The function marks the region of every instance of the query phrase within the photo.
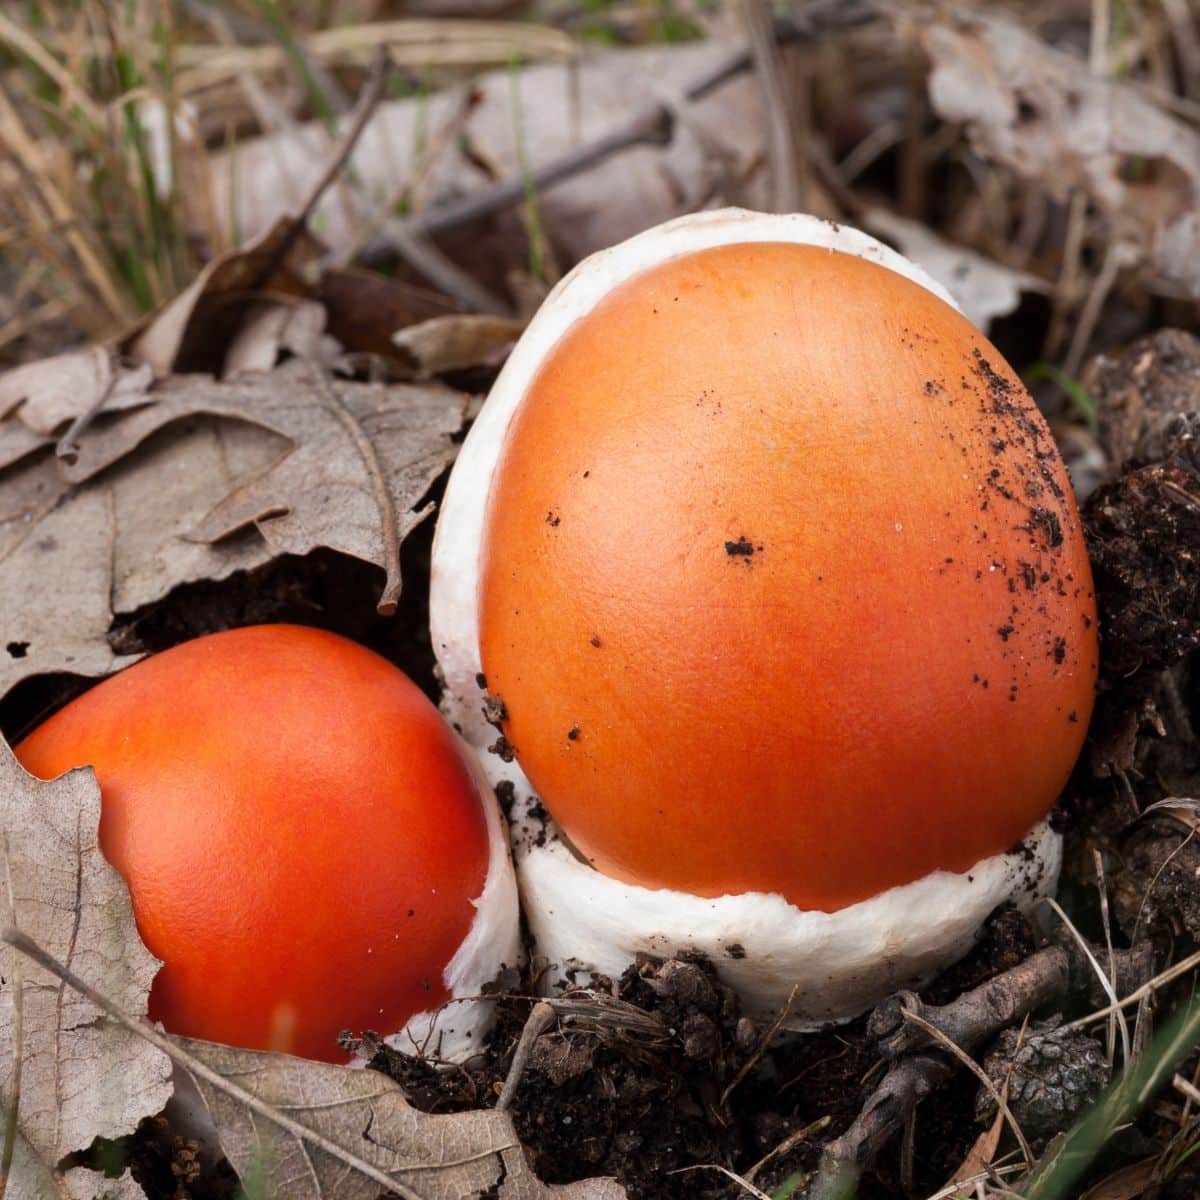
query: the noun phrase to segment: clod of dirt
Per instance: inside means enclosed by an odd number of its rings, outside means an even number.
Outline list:
[[[1188,826],[1169,819],[1148,819],[1137,826],[1123,842],[1119,868],[1114,877],[1113,906],[1121,928],[1130,938],[1163,931],[1175,935],[1185,933],[1200,940],[1200,890],[1196,885],[1200,872],[1200,844]]]
[[[1131,462],[1146,463],[1166,460],[1174,451],[1180,417],[1191,418],[1200,412],[1200,339],[1185,331],[1167,328],[1140,339],[1119,351],[1097,355],[1088,365],[1080,381],[1095,402],[1101,442],[1115,472]]]
[[[1200,645],[1200,574],[1195,563],[1195,549],[1200,543],[1200,338],[1169,328],[1137,342],[1119,353],[1096,358],[1084,375],[1096,401],[1102,439],[1119,475],[1090,496],[1082,511],[1104,636],[1102,679],[1117,682],[1128,695],[1143,690],[1131,686],[1131,676],[1144,678],[1173,664]]]
[[[1084,518],[1105,639],[1102,670],[1105,680],[1121,680],[1127,690],[1132,675],[1163,670],[1200,646],[1200,579],[1195,548],[1200,545],[1200,442],[1187,435],[1170,460],[1131,471],[1093,493],[1085,505]],[[1196,420],[1196,434],[1200,434],[1200,418]]]
[[[1048,1021],[1034,1023],[1027,1030],[1006,1029],[996,1040],[982,1064],[997,1091],[1003,1094],[1007,1084],[1007,1102],[1015,1119],[1029,1139],[1042,1139],[1069,1128],[1110,1081],[1111,1071],[1102,1046],[1091,1036],[1080,1032],[1059,1033],[1059,1017]],[[993,1119],[996,1106],[992,1091],[981,1087],[976,1100],[976,1115],[982,1121]]]

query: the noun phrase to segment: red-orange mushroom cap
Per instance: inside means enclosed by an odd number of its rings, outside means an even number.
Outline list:
[[[1052,888],[1059,854],[1054,836],[1035,832],[1037,870],[1021,873],[1007,852],[1040,822],[1064,784],[1085,735],[1096,671],[1095,609],[1086,554],[1067,476],[1044,420],[999,354],[916,267],[860,234],[804,218],[721,212],[675,221],[584,263],[549,299],[498,382],[450,483],[435,546],[433,626],[451,697],[465,715],[480,702],[466,676],[481,671],[520,771],[513,780],[539,796],[591,871],[569,866],[563,845],[526,852],[520,867],[535,933],[578,955],[554,930],[577,918],[595,932],[596,962],[616,968],[603,944],[633,951],[671,920],[666,895],[702,901],[677,921],[676,939],[718,953],[774,925],[809,977],[827,968],[807,951],[849,929],[857,946],[833,969],[904,983],[964,948],[964,930],[1006,894]],[[590,913],[624,895],[639,913],[641,935],[599,928]],[[859,1001],[815,997],[811,1015],[837,1015],[831,1005],[873,1002],[869,978]],[[928,929],[904,930],[901,910],[925,904]],[[767,910],[727,904],[750,896],[783,902]],[[757,949],[790,971],[766,936]],[[811,938],[782,909],[804,916]]]
[[[704,896],[776,891],[802,909],[837,909],[941,869],[960,871],[1009,848],[1050,809],[1081,747],[1095,680],[1096,636],[1088,563],[1068,479],[1049,432],[1021,383],[967,319],[919,284],[856,256],[811,246],[744,242],[674,258],[617,286],[560,340],[529,385],[508,433],[491,488],[479,583],[481,657],[489,689],[506,707],[504,730],[534,788],[581,853],[605,875]]]
[[[151,991],[149,1014],[173,1033],[330,1061],[346,1061],[335,1040],[342,1029],[393,1034],[415,1021],[423,1038],[429,1031],[429,1015],[453,995],[474,994],[498,967],[517,958],[516,893],[490,790],[462,745],[417,687],[388,661],[347,639],[309,628],[277,625],[244,628],[200,638],[148,658],[91,689],[40,726],[15,749],[29,772],[45,779],[91,764],[101,789],[100,849],[128,882],[139,934],[163,964]],[[482,1032],[485,1015],[451,1003],[436,1024],[449,1046],[467,1048]]]

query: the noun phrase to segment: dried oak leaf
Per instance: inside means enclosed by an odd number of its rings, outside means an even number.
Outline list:
[[[188,540],[211,545],[253,525],[273,554],[304,554],[325,546],[383,567],[387,575],[380,611],[393,610],[399,593],[398,547],[405,535],[432,511],[432,504],[415,507],[454,455],[452,436],[463,426],[467,397],[444,388],[339,382],[330,379],[313,363],[294,359],[274,372],[248,375],[221,384],[205,378],[178,377],[162,386],[157,404],[90,433],[64,474],[70,482],[84,482],[115,463],[163,427],[182,418],[205,414],[252,422],[286,438],[292,445],[266,468],[236,488],[190,529]]]
[[[101,987],[129,1014],[145,1015],[150,986],[160,964],[139,941],[126,883],[104,858],[97,843],[101,796],[90,768],[73,771],[52,782],[40,782],[24,772],[7,747],[0,742],[0,812],[14,901],[7,923],[15,924],[56,958]],[[64,1156],[87,1147],[96,1137],[117,1138],[131,1133],[142,1118],[160,1110],[171,1096],[171,1064],[164,1054],[103,1016],[91,1003],[5,946],[0,947],[0,1046],[13,1046],[16,981],[20,981],[22,1069],[18,1114],[20,1128],[33,1153],[45,1164],[58,1164]]]
[[[219,383],[207,377],[179,377],[155,388],[156,403],[96,424],[81,438],[74,463],[57,462],[49,449],[6,473],[0,483],[0,610],[6,615],[0,647],[0,695],[28,676],[61,672],[94,677],[133,661],[116,655],[106,639],[115,612],[133,612],[182,584],[255,568],[277,556],[327,546],[389,569],[388,599],[399,593],[395,548],[430,510],[420,500],[454,454],[453,438],[463,423],[468,397],[443,388],[327,382],[317,368],[295,360],[277,370]]]
[[[186,1039],[174,1039],[184,1050],[223,1077],[336,1145],[344,1154],[334,1153],[277,1125],[213,1083],[192,1074],[219,1134],[222,1148],[239,1175],[254,1167],[264,1181],[264,1195],[292,1200],[376,1200],[382,1186],[354,1164],[356,1159],[383,1173],[403,1189],[399,1194],[426,1200],[466,1200],[486,1194],[498,1200],[626,1200],[625,1190],[613,1179],[594,1179],[556,1187],[541,1183],[530,1170],[508,1114],[491,1109],[439,1115],[420,1113],[407,1103],[399,1086],[383,1074]]]
[[[920,28],[919,37],[933,65],[927,86],[934,109],[946,120],[966,123],[974,149],[984,157],[1006,165],[1060,197],[1077,188],[1084,190],[1109,220],[1113,244],[1134,246],[1158,275],[1200,294],[1200,134],[1170,115],[1131,85],[1094,75],[1080,59],[1052,48],[1028,32],[1001,19],[974,15],[955,21],[935,21]]]

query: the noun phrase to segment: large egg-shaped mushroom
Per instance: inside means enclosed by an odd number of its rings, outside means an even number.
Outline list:
[[[587,260],[552,293],[511,356],[468,439],[447,491],[435,544],[432,621],[451,713],[481,750],[496,741],[488,716],[505,735],[487,769],[547,806],[556,828],[518,848],[524,898],[540,953],[612,973],[638,953],[690,946],[711,953],[754,1010],[775,1007],[799,983],[793,1012],[808,1022],[850,1015],[962,953],[993,906],[1053,888],[1060,846],[1043,822],[1079,752],[1091,707],[1098,652],[1090,574],[1069,480],[1045,423],[1015,374],[937,285],[912,264],[863,234],[809,218],[726,211],[680,219]]]

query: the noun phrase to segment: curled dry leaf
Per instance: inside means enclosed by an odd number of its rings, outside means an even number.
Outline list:
[[[100,796],[91,769],[75,770],[53,782],[38,782],[21,769],[6,746],[0,743],[0,811],[6,847],[5,866],[11,873],[14,905],[6,923],[15,924],[76,972],[98,982],[127,1012],[144,1017],[151,983],[159,965],[138,939],[126,884],[102,856],[98,843]],[[115,1138],[131,1133],[141,1118],[161,1110],[171,1093],[169,1060],[158,1050],[106,1019],[91,1003],[27,960],[16,970],[15,952],[5,945],[0,948],[0,1044],[7,1054],[14,1038],[14,976],[23,981],[20,1001],[23,1015],[22,1072],[18,1115],[20,1128],[34,1154],[46,1164],[56,1164],[66,1155],[87,1147],[96,1136]]]
[[[971,249],[948,242],[922,223],[906,219],[879,207],[866,210],[861,219],[864,225],[874,233],[893,244],[902,253],[922,267],[948,290],[968,318],[985,333],[994,319],[1014,312],[1019,305],[1022,291],[1047,291],[1047,284],[1035,276],[1003,265]]]
[[[326,311],[323,305],[314,301],[295,301],[265,300],[253,304],[245,313],[241,327],[233,338],[226,352],[221,375],[228,379],[247,372],[272,370],[284,350],[294,356],[319,361],[324,359]]]
[[[381,1074],[185,1039],[175,1039],[180,1047],[205,1065],[345,1151],[339,1156],[251,1111],[223,1089],[197,1075],[192,1076],[215,1123],[225,1155],[242,1175],[252,1166],[262,1174],[265,1196],[303,1200],[375,1200],[383,1188],[354,1164],[361,1161],[395,1181],[398,1194],[423,1200],[462,1200],[487,1194],[499,1200],[625,1200],[626,1192],[613,1179],[594,1179],[563,1186],[543,1185],[529,1169],[508,1113],[482,1109],[449,1115],[428,1115],[409,1106],[396,1082]]]
[[[394,344],[412,359],[419,376],[426,377],[442,372],[478,366],[494,366],[500,363],[523,330],[525,321],[487,315],[448,315],[436,317],[407,327],[392,335]]]
[[[1061,198],[1075,188],[1083,188],[1110,222],[1112,241],[1133,245],[1159,276],[1200,295],[1200,133],[1168,114],[1131,85],[1092,74],[1078,58],[1051,48],[1028,32],[1001,19],[976,15],[957,21],[936,21],[921,27],[919,36],[934,66],[928,84],[932,106],[945,120],[966,122],[974,148],[985,157],[1004,164]]]
[[[454,455],[452,437],[463,424],[466,397],[445,388],[334,382],[317,365],[295,359],[272,373],[247,375],[234,382],[215,383],[205,378],[178,377],[162,387],[157,404],[92,433],[81,446],[79,457],[63,471],[69,482],[84,482],[132,451],[174,420],[202,414],[252,422],[289,440],[291,448],[232,491],[190,529],[188,540],[211,544],[254,526],[268,546],[270,554],[305,554],[318,547],[327,547],[381,566],[387,571],[386,595],[399,595],[398,548],[405,535],[430,513],[431,506],[417,507],[425,493]]]
[[[212,259],[183,292],[147,321],[132,329],[123,340],[122,348],[132,361],[150,366],[159,378],[167,378],[173,371],[220,370],[226,347],[242,329],[248,307],[261,302],[263,291],[306,300],[316,285],[317,264],[325,249],[321,241],[290,217],[280,217],[277,208],[258,236],[238,250]]]
[[[115,655],[106,638],[115,612],[131,612],[162,597],[175,586],[257,567],[279,555],[326,546],[385,568],[390,596],[399,588],[395,557],[400,542],[430,511],[421,499],[452,456],[469,398],[445,388],[327,382],[316,366],[294,360],[278,370],[220,383],[206,377],[179,377],[155,389],[156,402],[89,428],[72,463],[56,462],[49,449],[8,472],[0,483],[0,610],[8,614],[0,657],[0,695],[27,676],[59,672],[98,677],[133,660]]]

